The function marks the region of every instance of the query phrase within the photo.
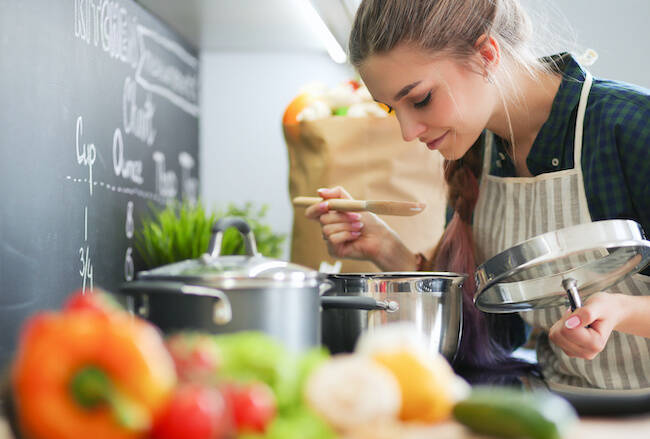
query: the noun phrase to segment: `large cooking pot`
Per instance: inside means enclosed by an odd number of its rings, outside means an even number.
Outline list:
[[[330,286],[325,281],[325,276],[313,270],[288,262],[266,258],[257,252],[254,236],[248,224],[242,218],[228,217],[220,220],[214,224],[208,251],[197,259],[182,261],[150,270],[139,272],[135,281],[123,284],[120,293],[126,295],[127,307],[133,312],[151,321],[167,333],[179,330],[193,329],[214,333],[227,333],[245,330],[259,330],[275,337],[292,350],[301,351],[320,344],[320,293]],[[223,234],[229,227],[235,227],[243,236],[247,255],[220,255]]]
[[[333,286],[324,296],[342,299],[349,297],[362,297],[387,305],[386,310],[376,310],[354,309],[353,305],[344,310],[340,307],[332,308],[323,303],[322,321],[322,342],[333,353],[352,351],[360,334],[364,331],[371,331],[378,326],[392,322],[405,321],[412,322],[428,341],[430,351],[443,354],[449,361],[453,361],[459,347],[462,325],[462,285],[466,276],[461,274],[430,272],[394,272],[386,273],[329,274],[328,280]]]
[[[326,280],[326,275],[302,266],[279,260],[267,258],[258,253],[254,236],[248,224],[242,218],[228,217],[220,220],[214,224],[208,251],[198,259],[187,260],[138,273],[136,281],[123,284],[119,292],[126,296],[125,303],[131,312],[149,320],[167,333],[182,330],[198,330],[211,333],[227,333],[249,330],[262,331],[278,339],[291,350],[301,351],[321,344],[320,317],[320,306],[339,307],[354,307],[360,309],[389,309],[389,304],[366,297],[321,297],[322,293],[333,285]],[[242,234],[247,255],[220,255],[223,234],[229,227],[234,227]]]

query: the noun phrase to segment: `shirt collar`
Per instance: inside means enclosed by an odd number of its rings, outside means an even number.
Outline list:
[[[566,146],[573,146],[573,136],[578,104],[585,76],[585,72],[572,55],[568,53],[563,53],[543,58],[542,62],[548,64],[554,69],[562,73],[562,81],[553,101],[551,110],[548,118],[541,128],[532,146],[527,159],[527,165],[530,172],[534,175],[566,169],[572,166],[566,161],[572,159],[572,153],[567,156]],[[506,154],[504,142],[499,141],[497,145],[499,152]],[[566,136],[571,136],[570,140]]]

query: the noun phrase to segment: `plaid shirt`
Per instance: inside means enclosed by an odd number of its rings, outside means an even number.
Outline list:
[[[583,128],[582,168],[587,201],[592,220],[615,219],[633,219],[641,225],[650,240],[650,90],[620,82],[594,78],[587,105]],[[549,117],[538,134],[527,158],[528,169],[534,175],[574,168],[574,140],[577,109],[585,72],[575,59],[568,54],[552,57],[564,74],[561,85],[554,99]],[[506,177],[516,176],[514,165],[506,153],[504,141],[497,139],[492,158],[491,174]]]

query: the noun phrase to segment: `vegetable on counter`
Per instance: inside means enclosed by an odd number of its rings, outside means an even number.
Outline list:
[[[237,439],[330,439],[335,437],[332,429],[306,405],[302,396],[306,380],[313,370],[328,359],[329,355],[325,350],[317,348],[302,354],[296,354],[287,350],[283,345],[268,335],[254,331],[245,331],[231,334],[213,335],[190,331],[174,334],[167,339],[167,346],[172,353],[181,380],[187,380],[188,374],[182,371],[201,371],[201,373],[189,373],[190,382],[217,385],[231,413],[234,428]],[[207,364],[213,364],[212,372],[208,372]]]
[[[268,426],[276,416],[276,405],[275,396],[267,385],[261,382],[251,382],[247,383],[232,383],[222,386],[221,390],[232,412],[235,428],[238,433],[265,433]]]
[[[453,411],[454,418],[475,432],[506,438],[557,439],[564,437],[567,430],[571,428],[577,421],[577,415],[572,406],[564,399],[549,392],[540,393],[523,391],[511,388],[486,387],[475,387],[470,396],[456,405]]]
[[[12,385],[14,401],[21,430],[32,439],[57,439],[90,437],[96,439],[142,438],[149,430],[155,417],[162,409],[171,395],[176,384],[176,376],[172,360],[157,329],[147,322],[113,309],[100,296],[81,298],[77,294],[68,302],[67,309],[61,312],[41,312],[30,318],[23,329],[12,369]]]
[[[172,399],[158,418],[154,424],[150,435],[151,439],[219,439],[228,438],[232,429],[231,415],[222,394],[216,387],[193,383],[180,385],[176,390]]]
[[[432,425],[450,418],[453,406],[469,393],[469,385],[461,378],[457,376],[442,355],[427,351],[427,345],[421,334],[412,323],[403,322],[382,325],[362,334],[353,354],[335,356],[313,372],[309,378],[306,388],[306,396],[310,406],[343,434],[352,434],[372,426],[416,423]]]
[[[396,419],[400,411],[402,400],[399,384],[391,372],[370,359],[354,355],[337,355],[314,372],[309,380],[305,391],[307,400],[311,406],[339,431],[346,431],[365,424],[369,424],[387,419]]]

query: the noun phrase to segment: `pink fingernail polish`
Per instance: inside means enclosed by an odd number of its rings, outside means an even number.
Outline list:
[[[347,213],[348,216],[351,220],[356,221],[360,220],[361,218],[361,214],[357,213]]]
[[[565,321],[565,326],[569,329],[573,329],[579,326],[581,322],[580,323],[580,318],[576,316],[572,316],[574,317],[571,317]]]
[[[360,236],[361,234],[361,232],[350,232],[351,236],[355,237],[355,238]]]
[[[356,229],[361,229],[363,227],[363,223],[361,222],[355,222],[351,224],[352,227]]]
[[[327,202],[323,202],[318,205],[320,210],[324,212],[327,211],[328,211],[328,204]]]

